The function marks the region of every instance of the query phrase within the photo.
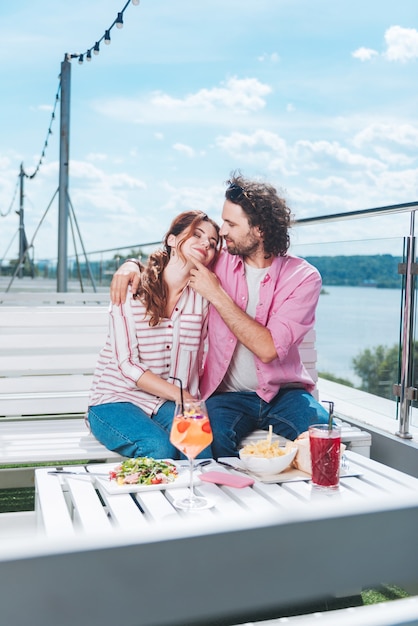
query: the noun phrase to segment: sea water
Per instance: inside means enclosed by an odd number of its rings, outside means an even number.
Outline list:
[[[395,289],[382,289],[362,287],[324,286],[318,305],[316,323],[317,371],[330,373],[337,377],[349,380],[357,386],[361,380],[355,375],[352,360],[367,348],[372,349],[380,345],[391,347],[398,344],[400,336],[401,304],[401,290]]]

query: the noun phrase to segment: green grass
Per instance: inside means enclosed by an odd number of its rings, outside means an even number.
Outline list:
[[[386,585],[382,585],[374,589],[371,589],[363,591],[362,596],[363,600],[363,604],[374,604],[382,602],[404,598],[408,597],[409,595],[406,591],[396,586]]]
[[[0,489],[0,514],[4,512],[10,512],[33,511],[35,504],[35,492],[34,487],[29,487],[23,488]],[[88,460],[84,460],[80,461],[62,462],[58,461],[39,464],[24,464],[17,466],[22,468],[29,467],[61,467],[67,465],[84,465],[92,462]],[[13,468],[16,466],[8,465],[1,465],[0,469],[6,469]]]
[[[30,511],[34,510],[35,500],[35,492],[34,488],[30,487],[28,488],[6,489],[0,491],[0,514],[6,512],[13,512]]]

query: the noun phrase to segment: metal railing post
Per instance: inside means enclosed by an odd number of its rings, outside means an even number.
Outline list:
[[[410,226],[410,234],[406,241],[406,262],[400,265],[399,273],[405,274],[405,291],[403,311],[402,345],[401,358],[401,379],[400,384],[394,385],[394,395],[400,398],[399,432],[398,430],[395,435],[405,439],[412,439],[412,435],[409,432],[409,426],[411,402],[417,399],[417,389],[413,385],[414,328],[415,278],[418,266],[415,260],[415,239],[414,235],[415,217],[415,211],[411,211]]]

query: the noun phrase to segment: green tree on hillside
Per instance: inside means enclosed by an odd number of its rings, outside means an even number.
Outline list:
[[[388,399],[395,400],[396,398],[393,393],[393,385],[400,382],[400,358],[399,349],[397,345],[390,347],[391,348],[380,345],[372,349],[367,349],[363,351],[356,357],[352,361],[354,370],[362,382],[360,388],[365,391]],[[415,366],[418,361],[418,342],[414,342],[413,347],[413,362],[412,385],[418,388],[418,367]],[[414,401],[412,406],[418,406],[418,402]]]
[[[398,272],[398,264],[402,261],[401,257],[395,257],[389,254],[381,255],[356,255],[316,256],[307,256],[306,260],[317,268],[321,274],[324,285],[355,286],[374,286],[378,288],[400,288],[402,280]]]

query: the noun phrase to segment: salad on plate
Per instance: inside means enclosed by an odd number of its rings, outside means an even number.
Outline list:
[[[128,485],[159,485],[173,483],[178,477],[178,471],[176,465],[169,461],[158,460],[148,457],[138,457],[125,460],[109,472],[109,477],[110,481],[115,481],[119,486]]]

